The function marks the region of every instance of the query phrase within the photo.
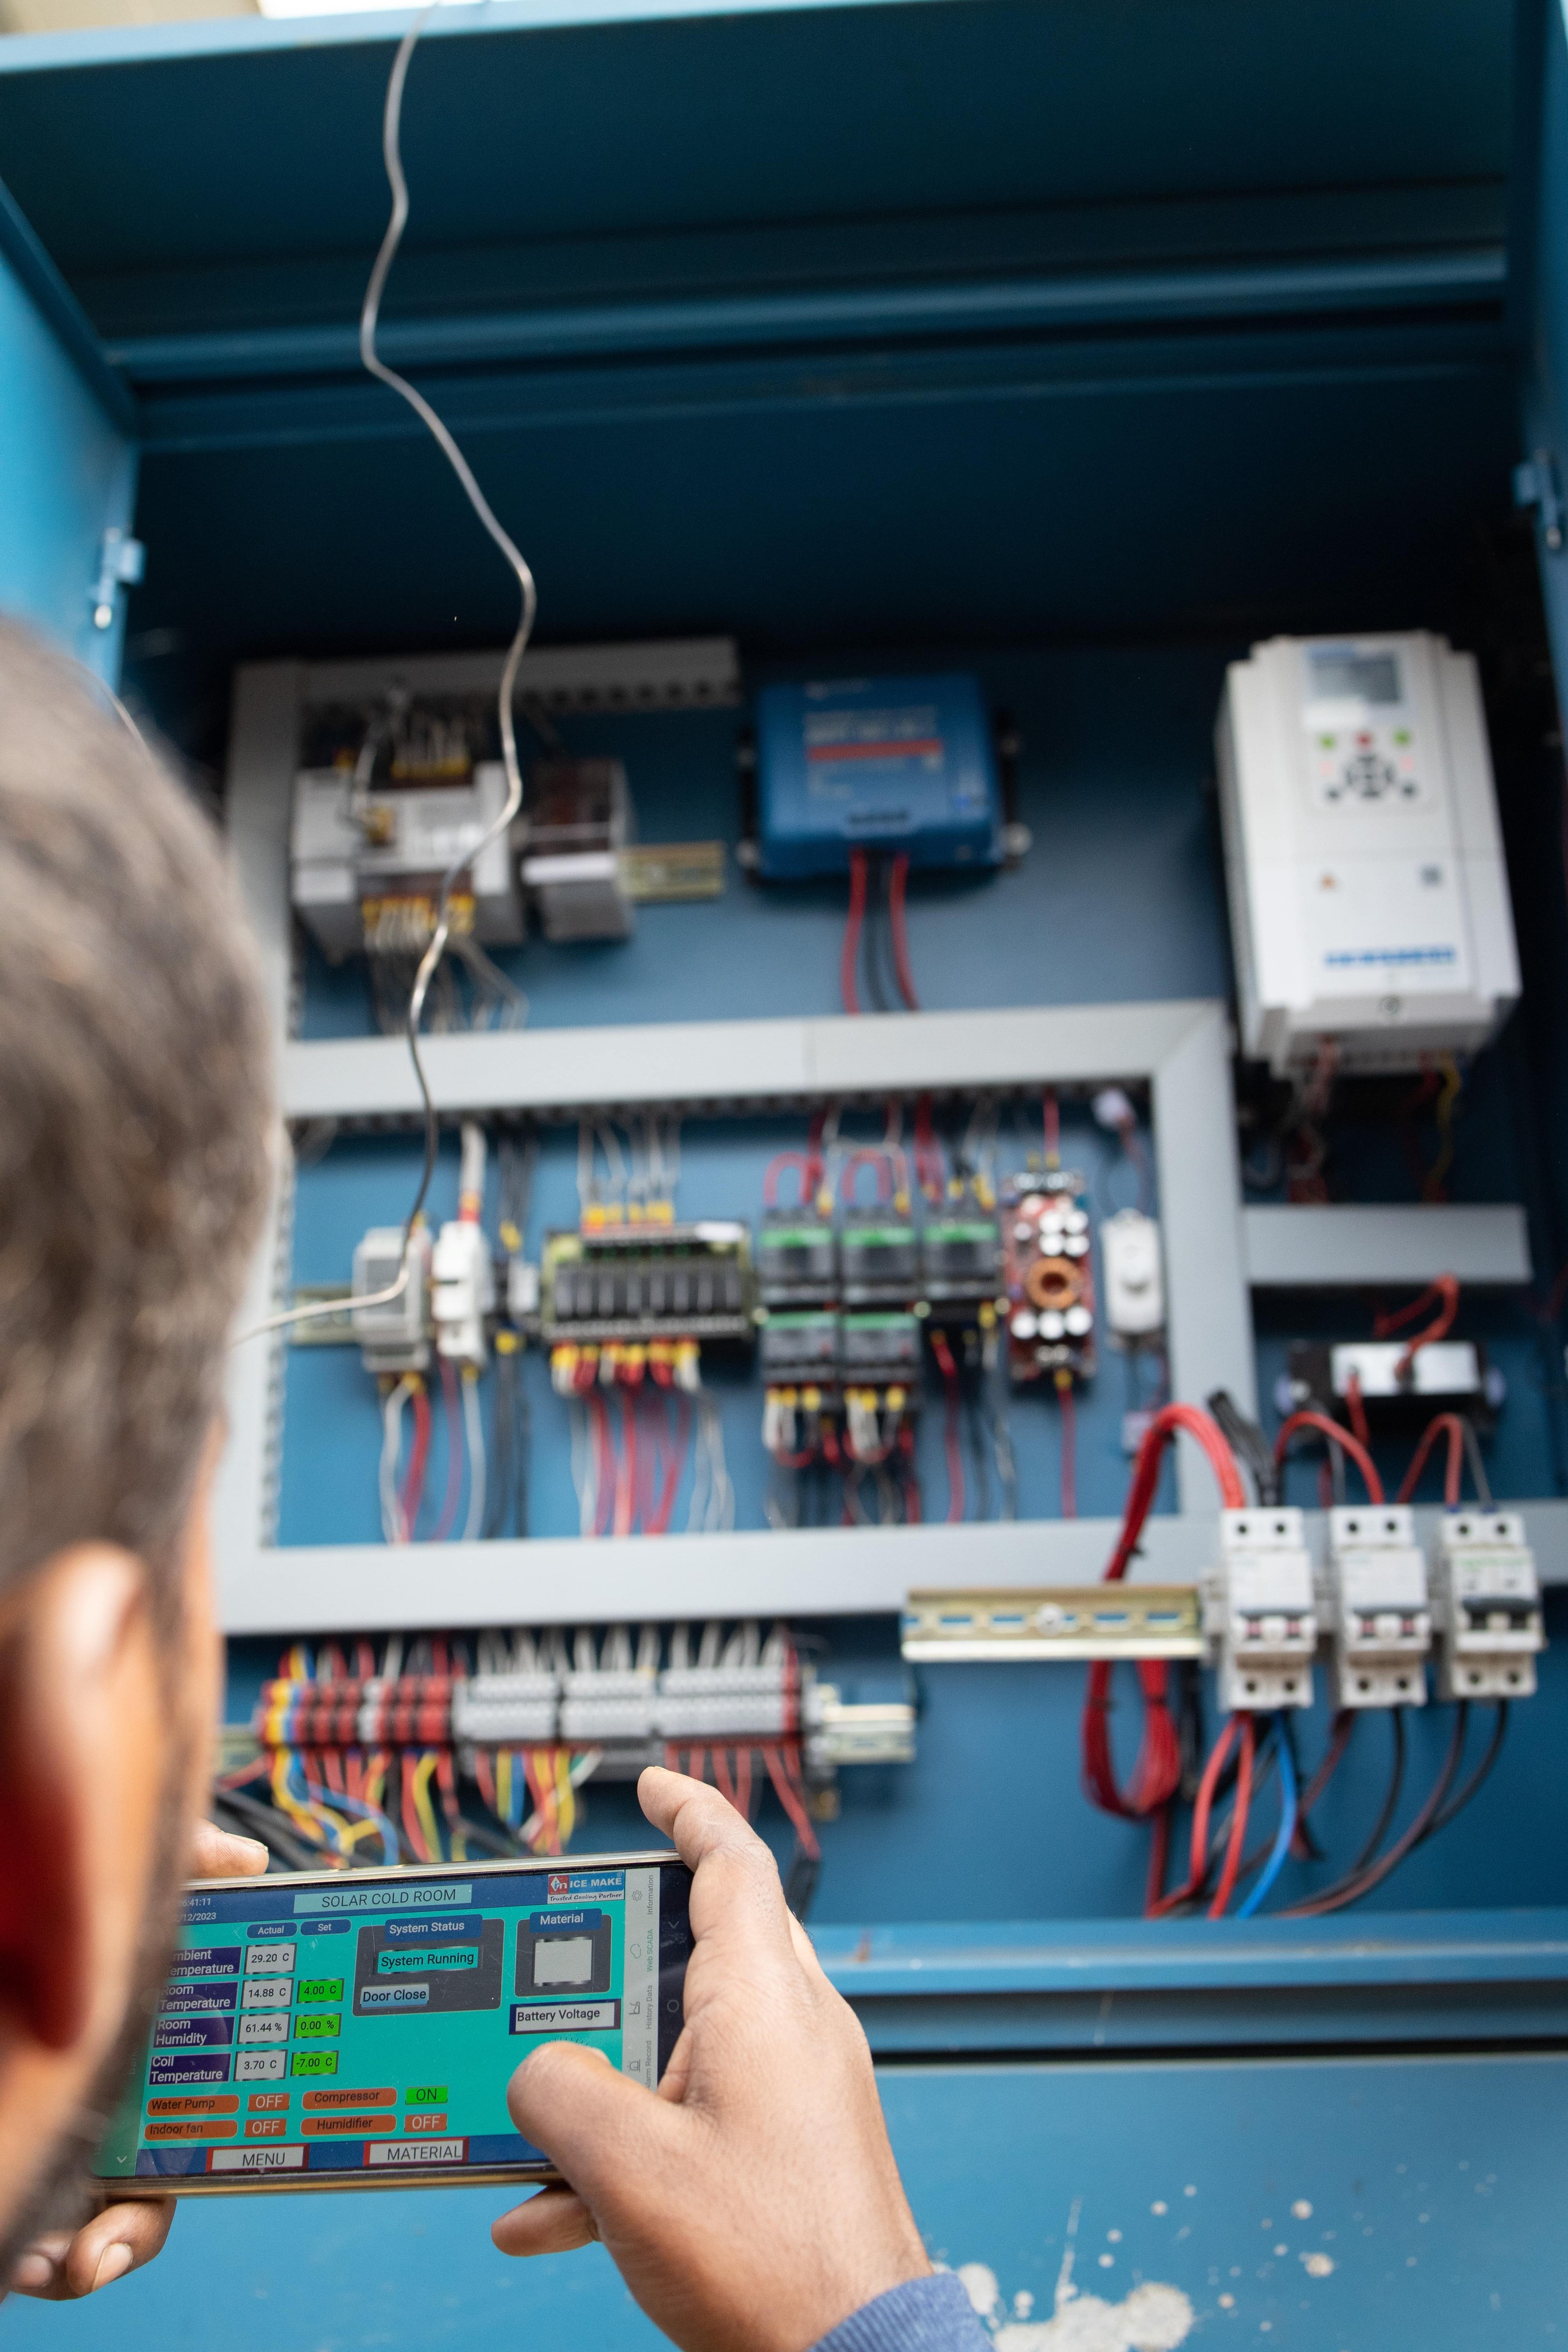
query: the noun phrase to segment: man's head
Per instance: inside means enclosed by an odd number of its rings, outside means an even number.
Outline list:
[[[155,1988],[192,1810],[205,1773],[217,1690],[204,1517],[227,1335],[267,1194],[272,1110],[265,1024],[242,919],[210,825],[73,670],[19,631],[0,624],[0,2272],[111,2097]]]

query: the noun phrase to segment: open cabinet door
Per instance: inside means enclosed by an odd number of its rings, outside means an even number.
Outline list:
[[[90,324],[6,191],[0,185],[0,611],[33,624],[112,685],[118,679],[122,648],[125,583],[140,576],[141,551],[131,536],[137,465],[134,403],[105,360]]]
[[[1519,504],[1533,508],[1543,592],[1560,701],[1568,706],[1568,510],[1563,489],[1568,478],[1568,32],[1563,0],[1521,0],[1516,133],[1518,194],[1512,247],[1517,311],[1529,339],[1522,394],[1527,456],[1515,475]]]

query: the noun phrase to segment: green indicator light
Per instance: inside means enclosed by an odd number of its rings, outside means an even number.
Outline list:
[[[448,2085],[426,2085],[410,2087],[403,2095],[408,2105],[417,2106],[442,2106],[448,2103],[449,2095]]]
[[[1410,733],[1407,730],[1396,730],[1394,733],[1393,739],[1396,743],[1402,746],[1407,746],[1412,740]]]
[[[340,2018],[338,2012],[298,2016],[295,2021],[295,2039],[337,2039],[340,2032]]]
[[[1320,747],[1326,751],[1333,751],[1336,747],[1336,737],[1333,734],[1325,733],[1319,736]]]
[[[343,1979],[302,1979],[298,1986],[298,1999],[300,2003],[335,2002],[341,2000],[343,1992]]]

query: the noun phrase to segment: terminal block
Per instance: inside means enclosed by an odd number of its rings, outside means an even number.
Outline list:
[[[757,1236],[756,1263],[758,1289],[762,1303],[769,1307],[826,1306],[837,1299],[838,1261],[836,1236],[831,1218],[819,1215],[810,1208],[768,1210],[764,1215]]]
[[[370,1229],[357,1244],[352,1261],[350,1328],[354,1339],[360,1344],[364,1369],[373,1375],[393,1377],[428,1370],[432,1357],[430,1292],[432,1245],[429,1229],[419,1223],[409,1237],[409,1272],[406,1285],[396,1297],[368,1305],[359,1302],[378,1298],[395,1286],[403,1262],[404,1228],[394,1226]]]
[[[1292,1507],[1252,1507],[1221,1512],[1219,1561],[1204,1578],[1204,1626],[1216,1649],[1219,1704],[1224,1710],[1257,1713],[1312,1705],[1312,1664],[1318,1635],[1312,1563],[1305,1546],[1302,1513]]]
[[[601,1226],[547,1235],[541,1266],[541,1327],[546,1344],[687,1339],[748,1345],[753,1338],[755,1293],[747,1227],[738,1223],[714,1221],[692,1224]]]
[[[920,1318],[912,1313],[850,1313],[839,1318],[839,1360],[845,1388],[880,1389],[891,1386],[918,1391],[922,1367]]]
[[[1425,1663],[1431,1651],[1432,1627],[1425,1559],[1416,1541],[1413,1511],[1399,1505],[1369,1505],[1331,1510],[1328,1560],[1319,1588],[1320,1616],[1330,1643],[1331,1703],[1336,1709],[1354,1710],[1427,1703]]]
[[[452,1738],[483,1747],[551,1742],[556,1737],[560,1679],[554,1671],[541,1667],[531,1670],[481,1674],[455,1685],[451,1712]]]
[[[1063,1372],[1079,1381],[1092,1377],[1096,1368],[1094,1289],[1085,1179],[1064,1171],[1009,1177],[1002,1186],[1000,1213],[1008,1319],[1009,1375],[1016,1385],[1029,1385]]]
[[[1439,1698],[1510,1700],[1534,1695],[1537,1684],[1534,1657],[1545,1645],[1541,1593],[1533,1552],[1526,1540],[1523,1519],[1518,1513],[1469,1508],[1443,1516],[1431,1561],[1432,1607],[1437,1640]]]
[[[921,1294],[942,1321],[952,1324],[955,1310],[976,1309],[998,1298],[1002,1282],[1001,1241],[994,1199],[987,1183],[953,1180],[940,1201],[927,1206],[921,1239],[922,1255]]]

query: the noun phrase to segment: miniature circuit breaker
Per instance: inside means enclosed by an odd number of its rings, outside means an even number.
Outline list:
[[[1319,1589],[1320,1617],[1330,1643],[1331,1704],[1337,1711],[1425,1705],[1427,1697],[1425,1665],[1433,1643],[1426,1560],[1415,1538],[1414,1515],[1407,1506],[1369,1504],[1331,1510],[1328,1556]]]
[[[1095,1298],[1085,1178],[1064,1171],[1009,1177],[1001,1187],[1000,1208],[1010,1379],[1020,1386],[1064,1373],[1078,1381],[1092,1378],[1095,1370]]]
[[[1534,1657],[1545,1645],[1540,1586],[1533,1551],[1526,1541],[1522,1516],[1514,1512],[1471,1508],[1444,1514],[1431,1561],[1431,1593],[1438,1657],[1438,1696],[1445,1700],[1511,1700],[1534,1695],[1537,1684]]]
[[[1226,1711],[1269,1712],[1284,1707],[1305,1708],[1312,1704],[1312,1663],[1318,1638],[1312,1566],[1305,1545],[1303,1516],[1296,1507],[1258,1507],[1225,1510],[1220,1517],[1219,1559],[1203,1580],[1205,1632],[1217,1647],[1216,1667],[1219,1706]]]
[[[1520,993],[1519,968],[1476,662],[1428,633],[1339,639],[1271,639],[1229,667],[1217,730],[1222,820],[1244,1051],[1281,1075],[1312,1066],[1328,1047],[1341,1068],[1374,1071],[1416,1069],[1426,1055],[1475,1051],[1495,1033]]]

